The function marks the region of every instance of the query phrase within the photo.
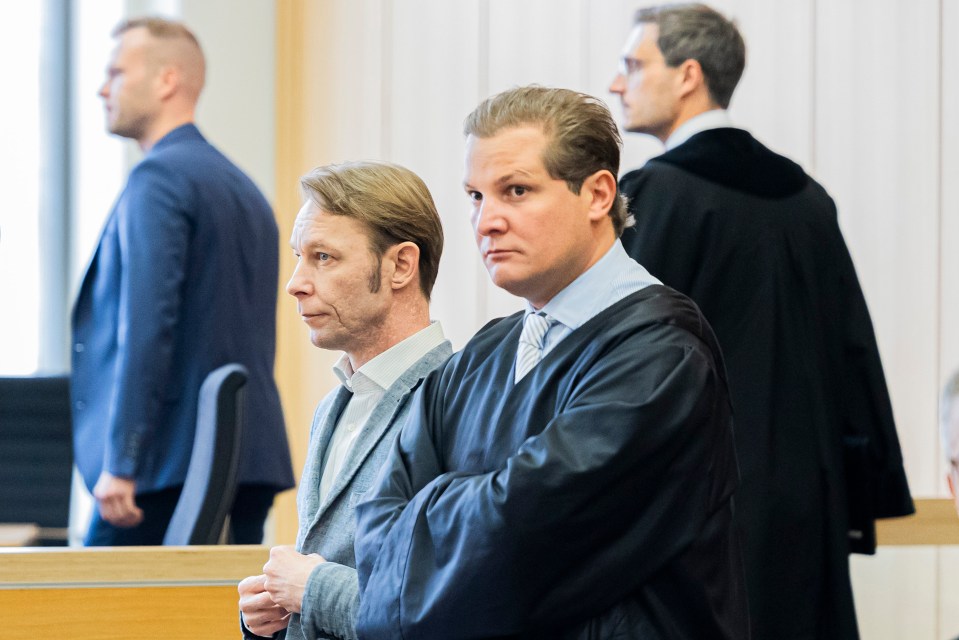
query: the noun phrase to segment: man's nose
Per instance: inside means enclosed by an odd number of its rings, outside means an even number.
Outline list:
[[[622,74],[617,72],[612,81],[608,89],[610,93],[617,94],[623,94],[625,89],[625,78]]]
[[[504,230],[506,225],[502,213],[500,206],[491,200],[484,200],[480,205],[476,211],[474,221],[474,228],[477,234],[485,236]]]
[[[298,263],[293,272],[286,286],[287,293],[298,298],[302,296],[309,295],[309,280],[302,275],[302,265]]]

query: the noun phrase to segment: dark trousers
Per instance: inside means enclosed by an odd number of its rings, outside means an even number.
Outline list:
[[[164,536],[183,487],[175,487],[168,489],[136,495],[135,502],[144,512],[144,519],[139,525],[129,528],[117,527],[103,520],[95,506],[90,528],[84,542],[85,546],[111,546],[162,545]],[[263,526],[277,491],[272,487],[260,485],[239,485],[229,517],[229,543],[234,544],[261,544],[263,537]]]

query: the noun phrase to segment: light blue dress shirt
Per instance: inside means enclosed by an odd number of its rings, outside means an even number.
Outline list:
[[[543,311],[553,322],[545,337],[543,352],[544,356],[573,331],[602,311],[628,296],[648,286],[662,283],[628,255],[618,239],[603,257],[538,310],[527,303],[527,314]]]
[[[669,137],[665,143],[666,150],[670,150],[684,143],[695,134],[712,129],[723,128],[736,128],[725,109],[713,109],[694,116],[678,127]]]

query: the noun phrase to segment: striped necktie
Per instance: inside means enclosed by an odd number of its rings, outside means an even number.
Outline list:
[[[540,312],[527,314],[525,318],[523,330],[519,339],[516,362],[514,383],[518,383],[542,358],[545,336],[554,320]]]

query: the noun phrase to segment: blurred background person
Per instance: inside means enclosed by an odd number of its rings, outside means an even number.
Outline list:
[[[735,416],[735,432],[742,484],[734,497],[745,562],[753,640],[813,639],[838,640],[859,637],[849,574],[848,553],[875,551],[874,518],[911,514],[913,509],[886,384],[868,309],[839,226],[835,204],[823,188],[794,162],[769,150],[745,131],[733,125],[726,111],[745,66],[745,43],[736,25],[703,4],[679,4],[639,9],[610,91],[621,98],[624,130],[656,136],[667,150],[619,181],[637,223],[621,237],[628,253],[668,285],[692,297],[714,328],[725,356]]]
[[[942,392],[940,409],[940,427],[943,451],[946,455],[948,464],[946,476],[947,484],[959,514],[959,404],[955,403],[959,395],[959,371],[956,371],[949,379]]]
[[[71,386],[76,464],[98,503],[85,542],[89,545],[160,545],[185,479],[194,437],[199,389],[208,372],[231,361],[243,364],[249,371],[237,495],[230,516],[232,542],[260,543],[264,522],[275,494],[294,485],[279,396],[273,378],[278,260],[278,231],[270,206],[250,179],[204,139],[194,124],[195,108],[205,80],[205,59],[196,38],[183,24],[154,17],[123,22],[114,32],[117,43],[100,92],[110,133],[135,140],[146,156],[133,170],[104,227],[76,299],[72,319],[73,340]]]
[[[439,216],[427,187],[416,174],[398,165],[359,162],[319,167],[300,180],[307,199],[297,216],[290,242],[298,262],[286,289],[297,300],[298,313],[309,327],[311,343],[318,348],[344,351],[332,369],[340,382],[316,408],[310,435],[308,454],[298,494],[299,528],[296,546],[274,546],[262,574],[245,578],[238,587],[244,637],[308,638],[356,638],[354,627],[360,601],[354,551],[355,507],[376,476],[411,408],[410,397],[425,377],[451,355],[452,349],[439,323],[430,321],[429,296],[436,278],[444,239]]]

